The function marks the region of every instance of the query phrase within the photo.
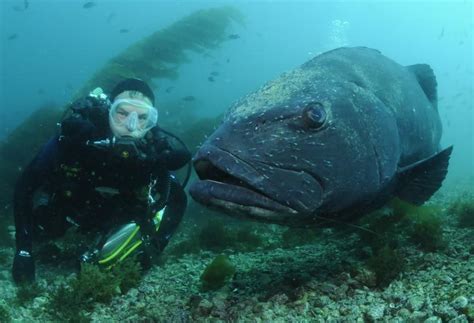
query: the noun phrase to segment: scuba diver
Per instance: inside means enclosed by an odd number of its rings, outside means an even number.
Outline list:
[[[79,257],[81,262],[94,263],[110,267],[134,253],[145,268],[149,268],[163,250],[179,224],[186,209],[187,199],[184,188],[189,177],[191,155],[181,140],[157,126],[158,117],[153,90],[141,79],[130,78],[118,83],[107,97],[99,87],[86,97],[75,101],[68,110],[71,114],[60,123],[60,134],[50,139],[25,169],[16,183],[14,198],[14,212],[16,232],[16,251],[13,262],[12,273],[15,282],[30,282],[35,280],[35,267],[33,251],[33,241],[49,240],[63,235],[69,227],[77,227],[80,231],[96,233],[97,241]],[[182,185],[172,173],[188,164],[188,176]],[[184,146],[179,149],[171,145],[166,136],[172,136]]]

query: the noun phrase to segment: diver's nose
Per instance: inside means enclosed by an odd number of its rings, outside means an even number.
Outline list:
[[[127,121],[126,126],[128,131],[132,132],[136,130],[137,129],[138,121],[138,116],[137,112],[134,111],[130,113],[127,119]]]

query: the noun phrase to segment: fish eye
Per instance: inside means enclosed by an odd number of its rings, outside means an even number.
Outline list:
[[[304,124],[308,127],[314,129],[318,129],[322,127],[325,123],[327,118],[327,114],[322,104],[318,102],[310,102],[303,110],[302,116]]]

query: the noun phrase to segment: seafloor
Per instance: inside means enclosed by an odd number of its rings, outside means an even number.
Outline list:
[[[318,239],[294,245],[277,246],[283,227],[259,224],[258,229],[266,242],[273,241],[270,247],[258,247],[251,251],[234,250],[230,248],[219,252],[204,250],[179,256],[165,253],[163,262],[146,273],[137,287],[131,289],[124,295],[118,295],[108,304],[97,303],[91,312],[83,313],[80,320],[96,322],[191,322],[198,321],[305,322],[309,321],[352,322],[377,321],[402,322],[474,322],[474,227],[460,227],[455,215],[450,214],[448,205],[461,193],[444,189],[429,202],[442,206],[442,235],[446,245],[433,252],[423,251],[416,243],[407,243],[400,248],[405,264],[404,269],[386,284],[378,284],[376,274],[366,265],[358,235],[353,232],[335,232],[331,230],[321,230]],[[2,319],[17,322],[41,322],[60,321],[51,313],[50,298],[59,283],[73,274],[55,266],[40,263],[37,269],[39,292],[30,301],[18,303],[17,288],[12,281],[10,271],[10,261],[1,262],[0,273]],[[208,264],[220,253],[226,254],[235,267],[235,275],[225,286],[215,291],[201,292],[200,276]],[[189,228],[176,235],[169,249],[188,238]],[[13,249],[2,248],[2,259],[11,259]]]

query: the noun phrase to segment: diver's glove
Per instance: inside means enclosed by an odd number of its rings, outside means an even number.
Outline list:
[[[154,162],[158,165],[162,165],[168,169],[172,171],[177,170],[181,168],[188,163],[191,158],[190,152],[186,150],[177,150],[165,149],[158,154],[155,158]]]
[[[61,136],[74,142],[78,142],[85,141],[97,135],[100,129],[108,129],[108,120],[107,116],[110,103],[109,99],[91,96],[87,96],[87,97],[79,99],[70,105],[70,108],[73,112],[73,114],[61,122]]]
[[[74,113],[78,113],[83,117],[87,119],[91,119],[99,112],[107,112],[110,105],[110,101],[106,98],[102,98],[94,96],[89,95],[89,96],[79,99],[72,103],[70,106]]]
[[[77,143],[81,143],[86,141],[93,136],[93,135],[97,130],[96,126],[90,121],[79,117],[72,116],[61,122],[61,136],[71,142]]]
[[[12,272],[13,278],[16,283],[31,282],[35,281],[35,268],[34,259],[30,252],[23,250],[18,250],[15,255],[12,268]]]

